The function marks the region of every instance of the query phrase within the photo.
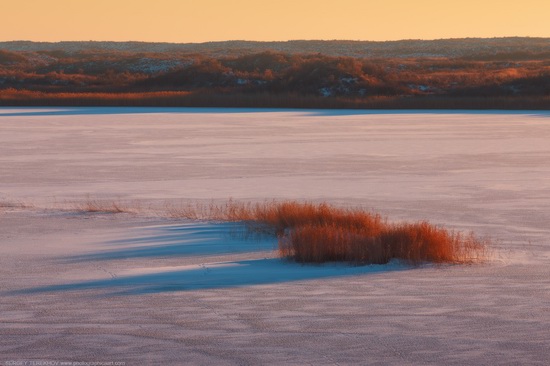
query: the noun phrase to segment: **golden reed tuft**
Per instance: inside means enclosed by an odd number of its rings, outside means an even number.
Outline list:
[[[172,216],[196,219],[209,219],[246,222],[252,230],[268,231],[278,237],[280,255],[303,263],[346,262],[357,264],[384,264],[395,258],[413,264],[419,264],[424,262],[441,263],[472,263],[486,258],[489,241],[478,238],[472,233],[466,235],[425,222],[390,224],[380,216],[358,209],[348,209],[335,207],[326,203],[317,204],[292,201],[255,203],[238,203],[231,200],[222,205],[205,205],[199,204],[183,206],[178,210],[171,209]]]

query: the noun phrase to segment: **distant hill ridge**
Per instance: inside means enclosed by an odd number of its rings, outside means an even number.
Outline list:
[[[235,41],[186,44],[131,42],[66,42],[52,43],[17,41],[0,43],[0,105],[118,105],[319,108],[483,108],[550,109],[550,38],[480,38],[378,42],[350,41],[309,41],[267,42]]]
[[[232,41],[198,43],[166,43],[132,42],[72,41],[54,43],[46,42],[16,41],[0,42],[0,49],[12,51],[32,52],[61,50],[67,52],[77,52],[93,50],[106,51],[168,53],[173,52],[194,54],[198,53],[213,56],[223,56],[238,55],[268,51],[282,52],[291,54],[304,53],[320,53],[330,56],[343,56],[377,58],[399,57],[404,58],[427,57],[446,57],[450,58],[467,57],[482,57],[500,54],[526,54],[533,55],[550,53],[550,38],[508,37],[504,38],[473,38],[429,40],[406,40],[381,42],[369,41],[347,41],[333,40],[329,41],[311,40],[297,40],[281,42]]]

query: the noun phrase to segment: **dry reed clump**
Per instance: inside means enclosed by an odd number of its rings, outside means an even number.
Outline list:
[[[133,205],[123,204],[122,202],[116,201],[92,199],[88,197],[85,201],[75,203],[73,207],[76,211],[86,213],[134,213],[139,211],[139,207],[137,205]]]
[[[356,209],[338,208],[325,203],[317,204],[292,201],[281,202],[247,203],[238,203],[231,200],[222,205],[212,203],[208,205],[190,204],[173,212],[173,217],[184,217],[194,219],[211,219],[229,221],[244,221],[250,229],[271,233],[279,238],[279,251],[282,256],[304,263],[317,263],[343,261],[358,264],[384,264],[395,258],[414,264],[425,262],[442,263],[466,263],[481,260],[486,257],[487,240],[478,239],[472,234],[466,235],[433,225],[427,222],[396,224],[389,223],[379,215]]]
[[[164,210],[171,218],[182,218],[194,220],[234,221],[246,221],[251,220],[252,204],[248,203],[242,203],[236,202],[231,199],[222,204],[217,204],[214,202],[207,203],[183,201],[176,205],[171,202],[166,202],[164,206]]]
[[[329,261],[345,261],[357,264],[384,264],[395,258],[414,264],[419,264],[423,262],[442,263],[462,263],[473,262],[484,258],[486,250],[486,241],[478,239],[472,234],[466,235],[435,226],[426,222],[410,224],[387,224],[380,228],[361,228],[340,226],[336,224],[326,225],[318,225],[308,224],[296,227],[285,236],[280,238],[279,247],[282,255],[303,263],[321,263]]]

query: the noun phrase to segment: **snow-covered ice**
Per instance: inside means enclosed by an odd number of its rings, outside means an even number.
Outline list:
[[[56,108],[1,108],[0,117],[0,362],[11,360],[128,361],[126,363],[255,364],[548,364],[550,343],[550,164],[550,114],[545,112],[389,111],[283,111],[228,109]],[[277,259],[275,239],[260,237],[246,238],[239,224],[190,222],[154,216],[168,202],[183,200],[223,201],[231,197],[238,200],[291,199],[326,201],[339,205],[362,206],[398,220],[426,220],[492,237],[495,243],[492,261],[477,265],[412,268],[398,263],[381,266],[352,267],[343,265],[304,266]],[[144,209],[142,214],[76,214],[55,209],[89,197],[132,203]],[[31,207],[12,207],[15,201]]]

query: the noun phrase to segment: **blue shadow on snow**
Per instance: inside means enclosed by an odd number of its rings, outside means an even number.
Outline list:
[[[269,259],[248,260],[187,266],[181,270],[150,273],[104,279],[38,287],[9,292],[7,295],[44,293],[91,290],[106,290],[108,295],[113,296],[202,290],[207,289],[217,289],[286,283],[290,282],[377,274],[411,269],[411,267],[399,264],[359,266],[352,266],[344,264],[302,265],[277,258]]]
[[[285,283],[290,282],[372,274],[411,269],[407,265],[392,263],[385,265],[355,266],[345,264],[303,265],[279,258],[247,259],[219,262],[209,262],[208,257],[215,255],[272,251],[278,240],[273,237],[252,235],[252,240],[247,234],[246,227],[241,223],[223,223],[191,222],[186,224],[154,226],[145,228],[146,234],[140,237],[102,242],[101,245],[113,246],[122,249],[107,250],[79,256],[67,257],[60,260],[72,262],[93,261],[120,259],[185,256],[200,256],[202,264],[196,264],[172,267],[135,268],[127,275],[111,274],[111,278],[94,279],[77,282],[44,286],[5,292],[4,295],[47,293],[71,291],[102,290],[108,295],[133,295],[179,291],[191,291],[205,289],[216,289]]]

